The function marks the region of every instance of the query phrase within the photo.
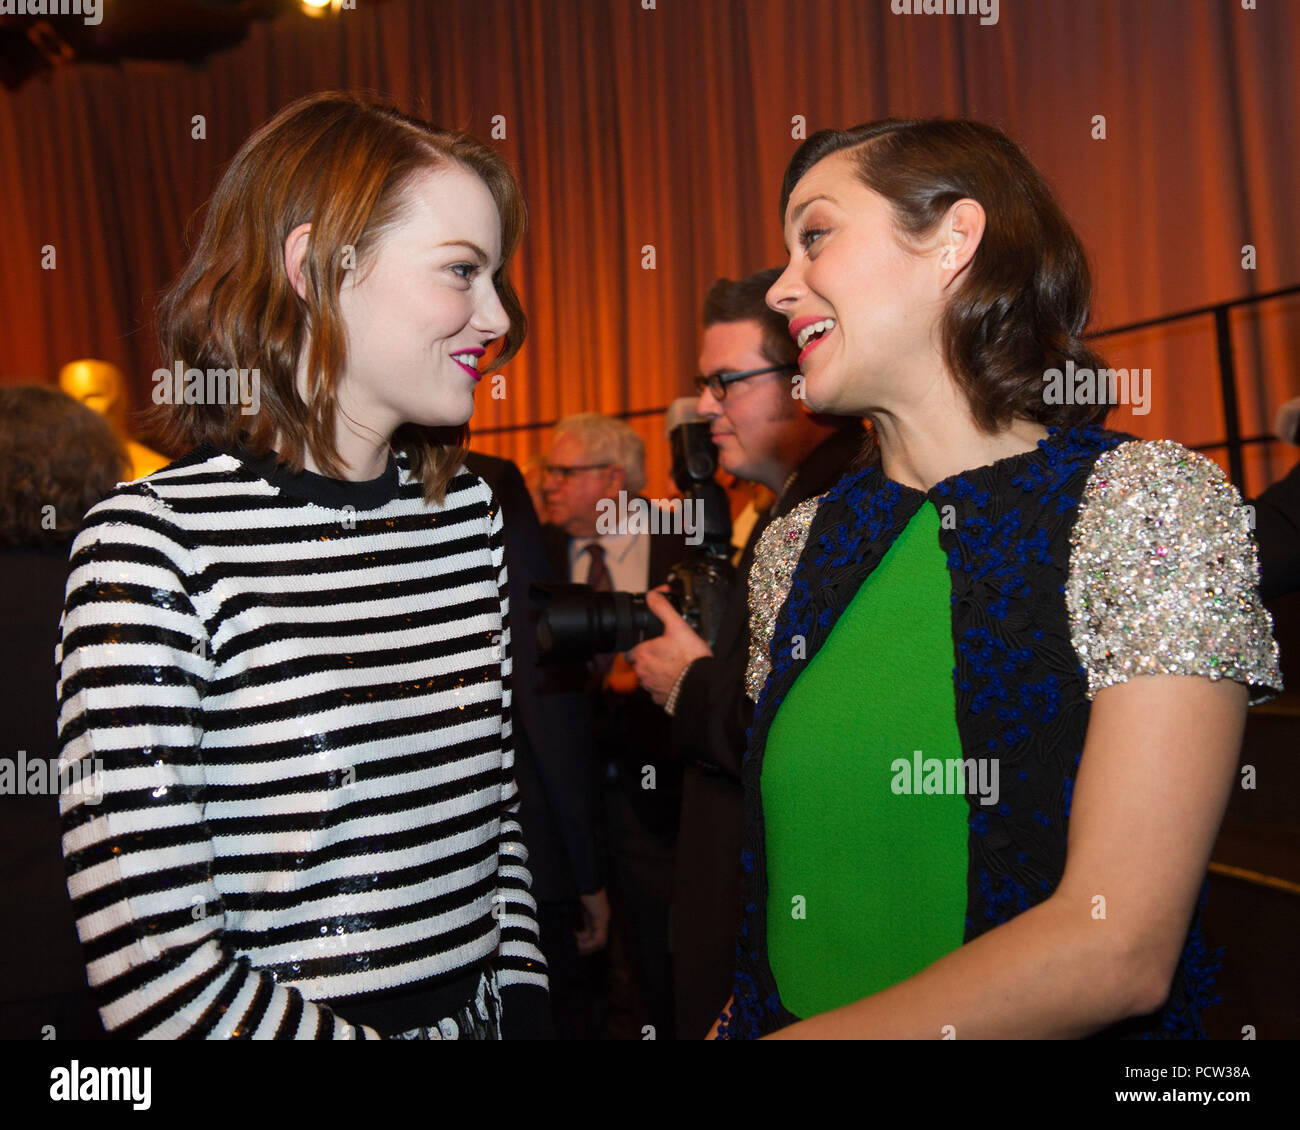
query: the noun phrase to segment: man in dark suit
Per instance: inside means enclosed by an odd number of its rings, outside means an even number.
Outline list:
[[[1255,512],[1255,536],[1258,548],[1261,578],[1259,587],[1262,601],[1269,601],[1300,590],[1300,464],[1285,477],[1268,488],[1251,503]],[[1300,397],[1284,403],[1277,416],[1274,433],[1288,444],[1300,445]]]
[[[566,686],[555,669],[539,666],[535,614],[528,599],[529,584],[554,580],[538,516],[519,469],[508,460],[471,452],[465,465],[488,484],[502,507],[512,646],[512,715],[516,779],[520,794],[520,817],[538,911],[540,946],[547,960],[550,985],[549,1014],[558,1039],[589,1039],[591,1010],[579,966],[579,955],[596,952],[606,944],[610,912],[598,854],[599,798],[593,735],[582,692]],[[507,1036],[524,1033],[506,1018]]]
[[[665,624],[665,634],[640,645],[630,654],[641,683],[671,717],[671,751],[686,762],[673,901],[678,1038],[703,1039],[730,995],[740,904],[740,866],[743,796],[739,771],[754,707],[742,689],[748,657],[748,575],[758,540],[769,521],[831,487],[858,457],[868,456],[870,439],[859,419],[812,415],[802,404],[795,360],[798,352],[784,317],[767,308],[764,296],[781,272],[775,268],[736,282],[718,279],[705,302],[697,411],[710,419],[722,469],[740,478],[765,484],[777,497],[771,508],[755,523],[738,565],[737,581],[712,650],[656,592],[649,595],[648,606]]]
[[[667,755],[668,720],[646,692],[638,687],[635,673],[622,655],[599,656],[592,662],[588,690],[602,772],[609,883],[613,911],[609,1034],[616,1038],[642,1038],[648,1025],[660,1040],[673,1037],[672,982],[669,919],[674,852],[680,808],[681,763]],[[684,533],[623,529],[608,520],[611,514],[625,513],[644,485],[644,444],[633,430],[621,420],[589,413],[563,419],[556,427],[544,466],[543,496],[550,525],[544,529],[555,574],[601,591],[643,592],[662,581],[687,552]]]

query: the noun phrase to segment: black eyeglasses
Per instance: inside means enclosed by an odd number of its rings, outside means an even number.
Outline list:
[[[541,465],[542,478],[546,479],[554,475],[558,477],[563,481],[567,481],[575,475],[588,470],[607,468],[613,464],[606,462],[581,465],[556,465],[544,461]]]
[[[697,394],[702,394],[706,387],[716,401],[721,402],[725,400],[727,385],[740,380],[759,375],[777,372],[794,373],[799,371],[798,365],[786,364],[738,372],[718,371],[707,376],[699,375],[695,376],[693,381]]]

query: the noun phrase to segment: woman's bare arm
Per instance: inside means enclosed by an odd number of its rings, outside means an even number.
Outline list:
[[[768,1038],[1076,1038],[1159,1007],[1166,1000],[1234,779],[1247,705],[1247,689],[1239,683],[1191,676],[1143,676],[1102,689],[1095,698],[1072,802],[1067,861],[1061,884],[1048,899],[954,951],[902,983],[857,1002],[792,1025]]]

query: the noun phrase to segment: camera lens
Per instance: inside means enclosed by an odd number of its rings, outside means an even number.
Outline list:
[[[644,594],[621,592],[594,592],[588,586],[577,584],[534,584],[529,592],[540,607],[537,629],[541,657],[554,661],[585,660],[593,655],[628,650],[644,640],[662,633],[663,625],[648,609]]]

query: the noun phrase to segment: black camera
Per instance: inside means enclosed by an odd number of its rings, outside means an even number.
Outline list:
[[[683,496],[681,514],[695,515],[700,541],[669,573],[667,598],[697,634],[712,647],[735,579],[730,559],[731,519],[726,493],[716,481],[717,449],[710,436],[708,420],[690,419],[691,410],[678,401],[670,411],[668,427],[673,459],[672,476]],[[627,592],[597,592],[582,584],[532,584],[529,594],[538,606],[539,657],[545,662],[584,660],[598,654],[627,650],[662,633],[664,624],[649,611],[644,594]]]

